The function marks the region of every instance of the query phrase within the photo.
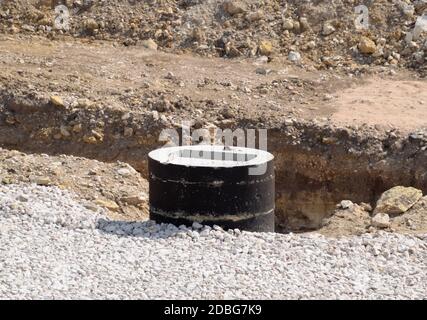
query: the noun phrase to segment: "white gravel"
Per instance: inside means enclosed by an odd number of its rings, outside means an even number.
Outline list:
[[[249,299],[305,299],[310,298],[333,299],[357,298],[390,299],[427,298],[427,236],[407,236],[383,232],[339,239],[329,239],[317,234],[264,234],[228,232],[195,226],[197,230],[179,229],[171,225],[157,225],[152,222],[141,223],[113,222],[85,208],[75,196],[58,188],[29,185],[0,186],[0,298],[12,298],[73,299],[77,298],[138,299],[238,298]]]

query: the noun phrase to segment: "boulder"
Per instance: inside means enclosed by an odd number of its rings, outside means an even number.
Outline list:
[[[378,201],[375,209],[374,214],[379,213],[385,213],[394,215],[403,213],[410,209],[410,208],[422,198],[422,191],[412,187],[397,186],[383,193]]]

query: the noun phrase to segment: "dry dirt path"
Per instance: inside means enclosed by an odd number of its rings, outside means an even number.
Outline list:
[[[116,48],[108,43],[85,43],[69,39],[62,41],[50,41],[40,38],[24,38],[3,36],[0,40],[1,85],[16,93],[20,90],[28,90],[48,94],[58,93],[71,103],[72,98],[83,97],[95,101],[102,100],[114,107],[144,112],[151,107],[144,101],[144,97],[163,98],[173,103],[181,97],[192,107],[183,109],[157,107],[173,120],[201,118],[206,121],[220,121],[224,118],[242,117],[249,119],[261,118],[267,122],[280,123],[287,117],[306,119],[330,117],[334,125],[360,125],[364,124],[398,128],[406,132],[427,125],[427,81],[418,79],[414,75],[403,71],[390,75],[389,70],[372,68],[369,75],[360,77],[353,74],[313,71],[278,63],[267,64],[257,60],[228,60],[216,58],[204,58],[185,55],[174,55],[148,50],[142,47]]]

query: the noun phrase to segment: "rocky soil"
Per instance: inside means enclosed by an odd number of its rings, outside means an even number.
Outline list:
[[[426,299],[427,164],[427,2],[423,0],[328,1],[318,0],[263,1],[213,0],[18,0],[0,0],[0,217],[0,298],[305,298]],[[192,229],[148,222],[147,152],[172,141],[162,130],[180,128],[183,121],[190,121],[193,129],[268,129],[268,148],[276,157],[276,229],[287,234],[254,234],[233,230],[228,232],[196,225]],[[354,10],[359,4],[368,8],[368,20],[362,9]],[[188,139],[188,143],[198,143],[198,139]]]
[[[19,184],[32,184],[42,186],[51,186],[74,193],[82,199],[81,204],[87,209],[97,213],[99,208],[103,208],[105,213],[110,219],[124,221],[146,221],[148,217],[148,182],[136,170],[129,165],[118,161],[114,163],[107,163],[85,158],[65,155],[55,156],[50,156],[46,154],[26,154],[18,151],[1,149],[0,154],[0,173],[1,181],[4,186]],[[427,233],[427,196],[423,196],[422,192],[416,188],[395,187],[385,192],[373,207],[367,203],[356,204],[349,200],[344,200],[336,205],[336,210],[331,212],[326,218],[322,220],[317,232],[329,237],[360,235],[366,233],[374,233],[380,230],[409,234],[422,234]],[[278,220],[277,232],[289,232],[289,225],[280,225]]]
[[[427,13],[427,3],[423,0],[366,1],[340,0],[332,2],[324,0],[306,1],[294,0],[290,1],[190,0],[109,1],[99,0],[27,0],[15,1],[3,0],[0,13],[3,22],[0,26],[0,31],[11,34],[22,33],[43,35],[49,38],[56,38],[64,35],[90,39],[115,41],[121,46],[141,45],[176,53],[191,52],[207,57],[220,56],[231,58],[262,56],[310,66],[317,69],[339,68],[352,69],[358,64],[377,65],[396,65],[414,68],[425,74],[425,39],[422,35],[423,28],[419,27],[421,35],[412,36],[418,18]],[[54,23],[58,15],[53,9],[60,4],[65,4],[68,9],[67,28],[64,22]],[[365,5],[369,16],[364,16],[354,8],[359,5]],[[362,18],[369,24],[363,28]]]
[[[336,211],[322,221],[322,226],[319,230],[322,234],[332,236],[343,235],[362,234],[368,232],[375,232],[378,230],[386,230],[390,232],[409,233],[427,233],[427,197],[422,195],[422,191],[409,187],[402,187],[398,186],[384,192],[373,209],[371,205],[366,203],[356,204],[348,200],[344,200],[338,205]]]
[[[120,220],[144,220],[148,218],[148,183],[136,170],[129,165],[121,162],[111,163],[105,163],[84,158],[64,155],[60,156],[50,156],[46,154],[27,154],[17,151],[0,149],[0,176],[2,185],[10,185],[22,183],[26,184],[31,183],[42,186],[55,186],[63,190],[67,190],[76,193],[83,200],[82,205],[87,209],[97,211],[97,206],[107,209],[108,215],[112,218]]]
[[[192,121],[193,128],[268,128],[268,147],[276,157],[278,223],[287,230],[303,230],[320,228],[323,219],[333,212],[337,203],[344,199],[373,206],[384,191],[396,185],[413,186],[427,193],[425,163],[427,156],[427,83],[423,79],[425,34],[421,32],[415,41],[405,41],[406,34],[414,28],[413,23],[425,12],[424,1],[402,2],[382,1],[366,3],[370,13],[370,30],[355,30],[354,1],[337,1],[332,4],[321,1],[312,2],[196,1],[64,1],[71,13],[69,30],[57,30],[54,25],[54,8],[60,2],[8,1],[1,2],[0,65],[0,145],[29,153],[42,153],[52,156],[63,154],[103,161],[128,163],[147,178],[146,156],[149,151],[169,141],[167,136],[158,141],[162,129],[179,127],[183,121]],[[146,211],[124,210],[121,201],[122,193],[107,198],[120,206],[119,212],[130,219],[146,215]],[[188,41],[188,28],[198,40]],[[256,47],[242,45],[247,40]],[[314,40],[316,46],[304,48]],[[105,189],[114,189],[109,183]]]

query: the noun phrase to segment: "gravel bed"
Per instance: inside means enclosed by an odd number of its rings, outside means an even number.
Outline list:
[[[318,234],[258,234],[238,231],[226,232],[197,225],[192,228],[177,228],[171,225],[158,225],[150,221],[141,223],[119,222],[106,219],[101,209],[97,214],[87,209],[75,195],[57,188],[32,185],[0,185],[0,298],[83,299],[187,299],[191,298],[208,299],[283,299],[348,299],[418,299],[427,298],[427,235],[411,236],[381,232],[337,239],[327,238]]]

